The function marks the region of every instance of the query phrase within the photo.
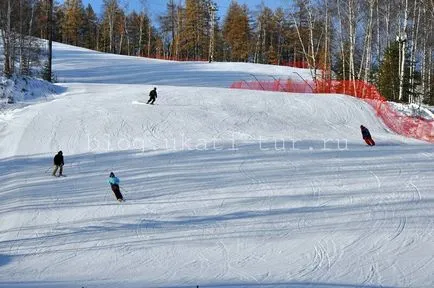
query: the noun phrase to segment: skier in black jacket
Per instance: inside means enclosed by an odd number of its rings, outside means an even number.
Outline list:
[[[156,93],[157,88],[155,86],[154,89],[150,91],[149,95],[150,97],[150,98],[147,103],[148,104],[154,104],[155,101],[157,97],[157,91]]]
[[[362,135],[362,137],[369,146],[375,146],[375,143],[368,129],[362,125],[360,127]]]
[[[64,162],[63,153],[64,152],[60,151],[55,156],[53,160],[54,164],[54,169],[52,175],[55,176],[58,169],[60,168],[59,172],[59,176],[63,176],[63,168]]]

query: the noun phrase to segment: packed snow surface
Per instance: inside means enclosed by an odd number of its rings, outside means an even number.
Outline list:
[[[103,54],[56,43],[54,67],[62,89],[56,96],[23,106],[14,106],[0,113],[0,180],[2,184],[0,210],[0,287],[225,287],[362,288],[434,287],[434,256],[433,227],[434,217],[434,145],[395,135],[386,128],[369,105],[357,99],[341,95],[294,94],[225,89],[234,81],[250,77],[308,76],[308,72],[263,65],[228,63],[179,63]],[[59,149],[65,153],[65,177],[51,177],[52,158]],[[126,202],[118,204],[107,182],[111,170],[119,177]],[[369,128],[378,146],[369,147],[361,141],[360,124]],[[149,91],[156,85],[158,91],[157,106],[146,105]]]

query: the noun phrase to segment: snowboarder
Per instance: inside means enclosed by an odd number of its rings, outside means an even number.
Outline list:
[[[372,138],[370,133],[368,129],[362,125],[360,126],[361,130],[362,136],[366,143],[370,146],[374,146],[375,144],[374,140]]]
[[[157,88],[155,86],[154,89],[150,91],[149,95],[150,97],[150,98],[147,103],[148,104],[154,104],[155,101],[157,97],[157,91],[156,93]]]
[[[56,173],[59,168],[59,177],[62,176],[63,176],[63,170],[64,162],[63,153],[64,152],[60,151],[54,156],[53,163],[54,161],[54,170],[53,168],[52,176],[56,176]]]
[[[109,177],[109,181],[108,181],[111,186],[111,188],[116,197],[116,199],[120,202],[124,201],[123,199],[123,195],[121,194],[119,185],[120,181],[118,177],[117,178],[113,172],[111,172]]]

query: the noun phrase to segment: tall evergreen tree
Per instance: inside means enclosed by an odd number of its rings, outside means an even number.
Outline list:
[[[207,1],[203,0],[186,0],[186,6],[184,15],[185,19],[183,28],[180,34],[180,50],[183,57],[188,59],[197,60],[207,58],[208,52],[209,34],[208,36],[209,28],[209,19],[210,19],[208,11]]]
[[[232,61],[248,61],[249,57],[250,28],[249,21],[248,10],[247,6],[240,6],[236,1],[232,1],[228,10],[224,23],[223,34],[228,46],[228,59]]]
[[[88,4],[88,5],[85,10],[83,21],[83,40],[84,40],[83,44],[85,48],[97,50],[98,28],[98,18],[93,9],[91,4]]]
[[[274,15],[273,11],[269,8],[261,5],[261,9],[257,18],[256,24],[257,26],[255,38],[256,39],[255,48],[255,52],[254,61],[257,63],[268,63],[272,64],[276,59],[274,48],[275,42],[275,34],[276,24]],[[274,59],[270,61],[268,58],[269,55],[273,55]]]
[[[277,63],[275,64],[280,64],[282,59],[283,53],[283,49],[285,42],[285,35],[284,31],[285,27],[285,14],[282,8],[278,8],[275,12],[274,19],[276,26],[276,57]]]
[[[400,71],[399,67],[400,51],[399,42],[393,42],[385,51],[383,60],[379,68],[378,83],[378,87],[381,94],[387,99],[391,101],[408,101],[409,91],[409,70],[407,69],[405,70],[404,79],[404,94],[402,99],[400,99]]]
[[[81,40],[82,36],[80,33],[82,29],[84,23],[83,18],[85,17],[84,12],[83,3],[82,5],[82,0],[65,0],[64,5],[64,17],[62,26],[63,30],[64,43],[76,45],[82,44]]]

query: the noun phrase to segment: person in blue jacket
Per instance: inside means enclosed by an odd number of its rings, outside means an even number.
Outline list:
[[[375,146],[375,143],[371,136],[371,135],[368,129],[362,125],[360,126],[361,130],[362,136],[366,143],[370,146]]]
[[[111,188],[116,197],[119,202],[122,202],[123,200],[123,195],[121,194],[119,185],[120,181],[118,177],[117,178],[113,172],[111,172],[109,177],[109,181],[108,181],[111,186]]]

